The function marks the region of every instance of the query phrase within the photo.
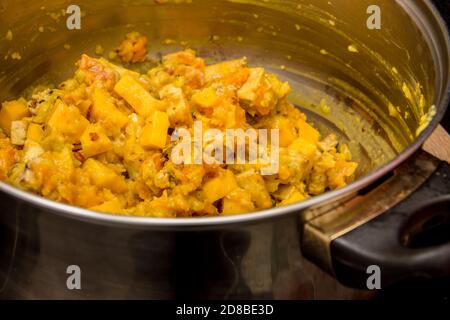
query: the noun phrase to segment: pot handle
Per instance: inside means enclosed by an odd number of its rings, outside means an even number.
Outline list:
[[[355,288],[368,289],[368,280],[376,269],[380,272],[381,288],[401,281],[417,277],[433,278],[450,276],[450,165],[443,161],[431,178],[407,199],[385,213],[366,223],[354,230],[332,241],[331,246],[331,253],[333,266],[336,277],[343,284]]]

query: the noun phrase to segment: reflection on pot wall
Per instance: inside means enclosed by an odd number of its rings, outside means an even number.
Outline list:
[[[327,275],[301,257],[296,215],[274,222],[226,230],[195,232],[158,232],[101,226],[74,221],[27,207],[19,207],[15,201],[1,194],[1,203],[11,209],[2,211],[2,235],[5,230],[9,237],[2,237],[0,246],[7,249],[8,255],[3,252],[0,261],[0,279],[4,285],[0,293],[1,298],[54,299],[104,299],[108,298],[151,299],[189,298],[200,299],[272,299],[304,299],[340,297],[347,298],[365,296],[355,291],[343,288]],[[70,264],[81,268],[81,290],[68,290],[66,282],[70,275],[65,272]],[[15,242],[13,234],[18,234]]]

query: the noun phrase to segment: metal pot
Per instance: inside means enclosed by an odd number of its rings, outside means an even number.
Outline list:
[[[361,165],[355,182],[346,187],[294,205],[239,216],[190,219],[159,219],[106,215],[49,201],[0,183],[0,295],[7,298],[241,298],[309,298],[341,296],[355,297],[323,274],[312,276],[305,255],[347,285],[364,288],[367,266],[379,265],[384,286],[414,275],[431,277],[450,275],[450,244],[441,243],[415,250],[407,247],[412,234],[405,227],[416,215],[413,205],[404,209],[394,206],[411,194],[416,198],[426,193],[426,180],[442,184],[437,194],[449,193],[448,180],[438,176],[428,180],[435,172],[448,173],[448,166],[419,149],[443,118],[449,99],[450,77],[449,64],[450,48],[447,29],[430,1],[377,0],[381,13],[381,29],[368,29],[367,20],[372,13],[371,0],[290,0],[96,1],[76,1],[82,11],[81,30],[68,30],[66,26],[66,1],[20,1],[0,2],[0,34],[13,31],[13,41],[0,41],[0,94],[1,101],[27,93],[25,89],[34,84],[59,81],[71,73],[71,67],[81,52],[93,54],[96,43],[112,50],[127,31],[136,30],[148,35],[154,57],[187,45],[212,61],[247,56],[252,64],[264,66],[292,84],[295,92],[291,97],[324,132],[337,132],[342,140],[347,140]],[[70,264],[81,268],[82,290],[69,290],[66,281]],[[324,114],[319,106],[325,98],[332,111]],[[448,197],[438,204],[448,214]],[[331,286],[321,291],[314,286],[317,281]],[[21,60],[12,60],[12,52],[19,52]],[[431,218],[428,212],[422,222]],[[390,207],[392,212],[381,215]]]

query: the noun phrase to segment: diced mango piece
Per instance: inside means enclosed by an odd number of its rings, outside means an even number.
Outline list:
[[[36,142],[40,142],[42,139],[44,135],[44,131],[41,125],[39,124],[34,123],[30,123],[28,127],[27,134],[27,138]]]
[[[291,187],[289,192],[287,196],[284,200],[281,201],[280,205],[283,206],[291,204],[302,201],[306,199],[306,196],[297,190],[297,188],[293,187]]]
[[[124,127],[129,121],[128,117],[118,110],[113,99],[107,91],[101,88],[97,87],[94,92],[93,99],[93,105],[91,111],[91,115],[95,120],[100,121],[102,120],[111,124],[119,128]]]
[[[98,187],[110,189],[112,192],[122,193],[127,191],[127,185],[125,179],[112,170],[112,169],[98,161],[92,158],[88,158],[85,162],[83,166],[83,170],[87,172],[90,178],[92,183]]]
[[[4,102],[2,107],[0,111],[0,127],[6,135],[10,135],[11,127],[11,123],[14,121],[23,119],[25,117],[29,116],[29,111],[25,102],[19,101],[12,101],[8,102]]]
[[[159,148],[161,149],[165,147],[167,140],[167,135],[170,124],[168,116],[165,112],[155,110],[151,119],[151,123],[148,123],[144,128],[142,132],[140,140],[140,144],[145,148]]]
[[[203,188],[203,192],[206,199],[209,203],[213,203],[218,200],[223,198],[226,196],[238,187],[237,183],[236,178],[233,173],[229,170],[222,170],[218,176],[209,180],[204,184]]]
[[[139,115],[146,117],[151,115],[154,111],[159,110],[164,110],[164,103],[161,101],[154,98],[148,91],[143,88],[141,84],[131,76],[125,75],[118,81],[114,88],[115,92],[125,99],[133,108]]]
[[[90,110],[92,105],[92,101],[88,100],[82,100],[78,102],[77,101],[76,105],[80,111],[81,114],[85,117],[89,116],[88,115],[89,110]]]
[[[89,122],[86,118],[82,116],[78,108],[74,106],[70,105],[66,105],[63,101],[58,99],[55,104],[56,108],[48,122],[48,126],[61,133],[67,138],[73,141],[78,141],[86,128],[89,124]]]
[[[241,203],[240,202],[231,200],[227,198],[224,198],[223,201],[222,212],[220,212],[224,215],[235,215],[249,212],[252,210],[247,210],[245,206],[241,205]]]
[[[246,58],[242,59],[235,60],[227,61],[212,65],[205,67],[205,76],[206,82],[214,81],[232,75],[237,72],[242,68],[244,68],[247,64]]]
[[[303,138],[298,138],[288,147],[294,149],[302,153],[306,158],[311,159],[316,154],[317,150],[317,145],[312,143],[309,141]]]
[[[244,190],[238,188],[233,191],[224,198],[223,197],[222,210],[222,214],[227,215],[232,215],[251,212],[256,208],[253,203],[250,195]]]
[[[98,124],[90,124],[86,129],[83,134],[80,140],[82,147],[82,153],[85,158],[93,157],[94,156],[108,151],[112,149],[113,145],[111,141],[105,133],[102,127]]]
[[[299,135],[304,139],[316,145],[320,138],[320,134],[318,131],[305,121],[301,119],[298,120]]]
[[[271,122],[271,127],[279,130],[279,139],[280,147],[286,147],[290,145],[296,138],[296,133],[294,128],[291,122],[288,118],[281,116],[275,116],[273,120]]]
[[[74,161],[72,152],[72,148],[68,146],[67,145],[64,149],[57,153],[53,153],[53,160],[55,164],[59,171],[63,173],[63,175],[71,176],[70,175],[74,168]]]
[[[192,96],[192,102],[198,105],[203,108],[210,108],[214,106],[218,101],[218,98],[216,92],[213,88],[209,87],[207,88],[202,90],[196,93]]]
[[[123,209],[123,207],[121,203],[118,199],[112,199],[114,200],[107,201],[100,205],[93,207],[90,208],[90,210],[101,212],[112,213],[120,213]]]

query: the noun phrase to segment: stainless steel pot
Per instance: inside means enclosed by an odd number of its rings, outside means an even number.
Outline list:
[[[209,298],[307,298],[322,297],[314,289],[308,272],[309,264],[302,255],[302,246],[311,258],[348,285],[361,286],[361,274],[369,264],[386,263],[386,270],[381,266],[386,284],[420,273],[426,276],[450,274],[450,247],[447,243],[415,251],[399,245],[396,236],[414,211],[390,222],[393,236],[383,248],[364,247],[369,239],[354,236],[358,226],[377,216],[415,191],[437,170],[444,172],[448,169],[433,157],[417,152],[442,119],[449,100],[450,77],[449,64],[450,48],[448,34],[443,22],[429,1],[377,0],[382,19],[381,29],[368,30],[370,0],[295,0],[261,1],[257,0],[129,1],[76,1],[82,11],[81,30],[68,30],[66,26],[66,1],[0,1],[0,30],[3,35],[10,29],[13,33],[13,41],[0,40],[0,100],[26,95],[26,88],[33,84],[59,81],[71,73],[71,67],[81,52],[93,53],[97,44],[112,50],[127,31],[137,30],[148,35],[154,57],[189,45],[211,61],[247,56],[252,64],[264,66],[291,82],[295,92],[290,98],[304,110],[323,132],[333,131],[349,142],[353,153],[361,164],[357,181],[346,187],[294,205],[240,216],[191,219],[158,219],[105,215],[49,201],[0,183],[0,236],[3,250],[0,257],[0,294],[9,298],[171,298],[186,297]],[[68,290],[66,268],[76,264],[82,269],[82,290]],[[401,259],[392,264],[379,257],[379,250],[388,252],[394,247],[401,252]],[[331,108],[331,113],[324,113],[319,106],[323,98]],[[352,271],[357,272],[358,281],[348,281]],[[349,240],[358,242],[362,248],[349,246]],[[12,59],[13,52],[19,52],[21,60]],[[327,297],[340,290],[330,288]],[[449,193],[444,180],[442,193]],[[175,40],[175,44],[167,45],[165,39]],[[414,264],[425,257],[426,263]],[[363,203],[373,203],[365,210]]]

